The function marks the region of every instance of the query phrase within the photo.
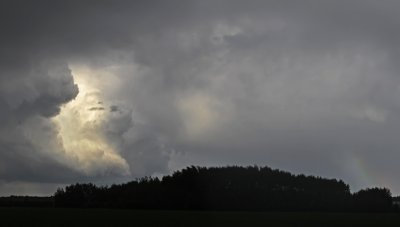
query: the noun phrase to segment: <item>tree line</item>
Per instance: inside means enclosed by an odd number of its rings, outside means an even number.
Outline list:
[[[266,167],[251,166],[245,167],[236,166],[220,167],[203,167],[191,166],[161,178],[145,177],[123,184],[107,186],[97,186],[93,184],[74,184],[57,190],[54,196],[54,207],[104,208],[149,209],[178,210],[237,210],[260,211],[303,211],[382,212],[397,211],[397,206],[393,205],[392,197],[390,191],[385,188],[373,188],[361,190],[351,194],[349,185],[340,180],[323,178],[314,176],[296,175],[284,171],[276,170]]]
[[[9,196],[7,197],[0,197],[0,206],[3,207],[54,207],[54,197],[52,196]]]

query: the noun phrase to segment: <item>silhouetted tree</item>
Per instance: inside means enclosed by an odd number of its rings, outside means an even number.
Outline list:
[[[389,189],[385,188],[367,188],[369,189],[361,190],[353,194],[354,207],[356,211],[371,212],[384,212],[393,210],[394,206],[393,205],[392,197]]]
[[[349,186],[340,180],[301,175],[294,175],[288,172],[272,169],[268,167],[249,166],[245,167],[233,166],[208,168],[204,167],[190,166],[169,176],[165,176],[161,179],[149,177],[141,178],[134,181],[119,185],[113,185],[109,187],[98,187],[92,184],[77,184],[68,186],[64,189],[58,189],[54,196],[54,202],[57,207],[97,207],[120,208],[147,209],[224,210],[249,210],[272,211],[355,211],[382,212],[394,210],[390,190],[377,188],[367,189],[351,194]]]

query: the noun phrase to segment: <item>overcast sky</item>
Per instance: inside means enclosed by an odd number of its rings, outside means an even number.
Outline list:
[[[104,184],[127,181],[144,176],[160,176],[190,165],[212,166],[221,165],[264,165],[293,172],[343,179],[354,191],[364,187],[387,186],[396,194],[400,194],[400,138],[400,2],[395,0],[259,0],[253,0],[85,1],[34,1],[4,0],[0,5],[0,195],[19,194],[51,195],[57,187],[77,182],[93,182]]]

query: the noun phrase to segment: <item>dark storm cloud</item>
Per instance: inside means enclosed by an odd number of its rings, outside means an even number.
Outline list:
[[[48,118],[59,114],[61,105],[73,99],[79,93],[68,65],[82,65],[114,75],[113,79],[102,78],[105,89],[101,91],[109,105],[85,107],[95,110],[109,109],[110,118],[103,130],[108,139],[117,147],[130,166],[132,176],[159,174],[190,164],[267,164],[277,168],[343,178],[355,188],[376,185],[389,185],[396,193],[400,191],[396,178],[399,142],[395,136],[400,126],[398,97],[400,93],[399,68],[399,3],[395,1],[354,0],[350,1],[273,1],[1,1],[0,6],[0,123],[0,177],[7,181],[55,182],[58,177],[66,184],[83,176],[59,155],[57,140],[57,129]],[[107,176],[92,176],[99,181]]]
[[[52,125],[46,119],[59,113],[60,105],[67,102],[75,97],[78,92],[78,88],[73,82],[72,76],[66,65],[53,62],[51,64],[38,62],[37,64],[22,68],[16,68],[13,72],[12,70],[2,71],[0,79],[0,103],[2,103],[0,117],[1,126],[0,131],[0,151],[1,161],[0,175],[2,180],[11,180],[15,179],[24,180],[34,180],[38,181],[45,180],[55,172],[49,170],[61,170],[56,172],[64,172],[65,167],[52,158],[51,152],[47,153],[53,148],[51,142],[44,142],[56,137],[55,131]],[[63,176],[53,176],[53,180],[57,178],[63,178]]]

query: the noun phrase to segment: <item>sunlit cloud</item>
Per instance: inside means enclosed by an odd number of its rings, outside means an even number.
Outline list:
[[[77,70],[72,72],[79,89],[79,93],[76,98],[62,107],[59,115],[53,118],[53,119],[59,130],[59,138],[66,157],[70,165],[88,175],[99,174],[120,174],[125,175],[129,174],[129,165],[120,155],[116,148],[108,141],[104,131],[104,127],[109,119],[112,108],[107,106],[101,98],[101,91],[95,87],[95,83],[90,80],[90,76],[81,71]]]

